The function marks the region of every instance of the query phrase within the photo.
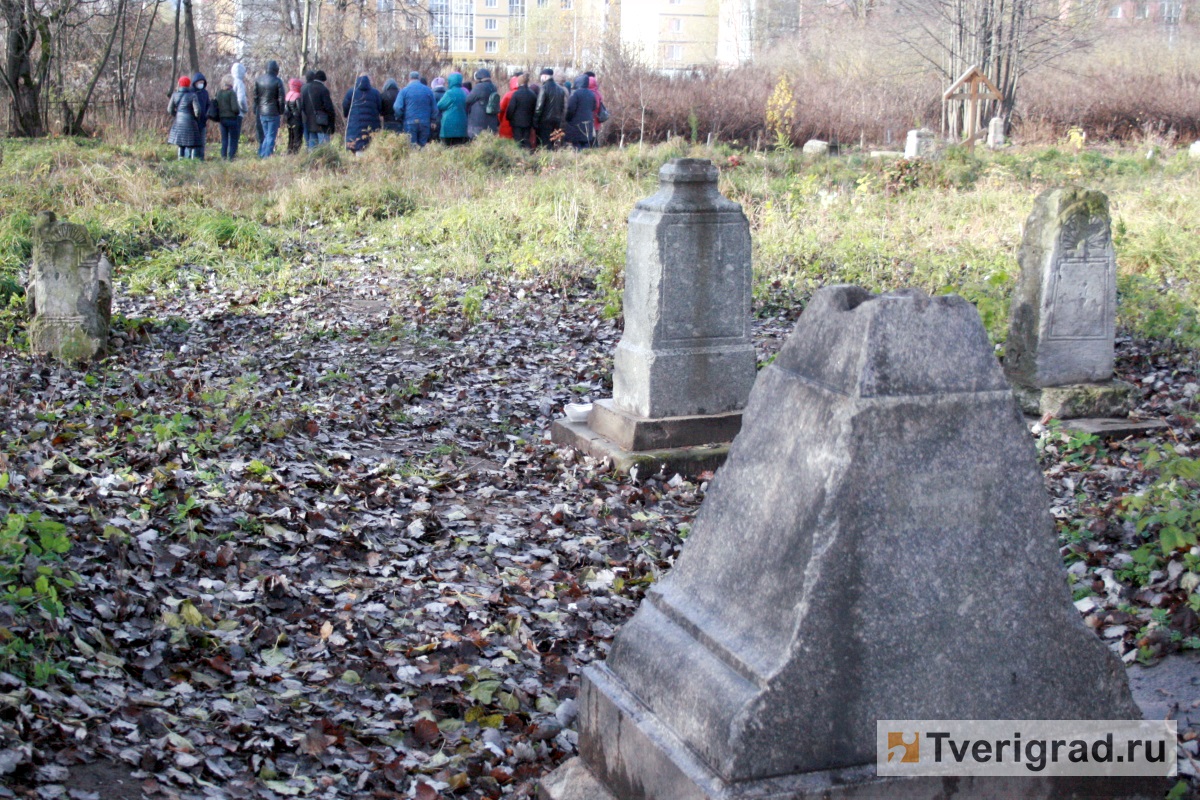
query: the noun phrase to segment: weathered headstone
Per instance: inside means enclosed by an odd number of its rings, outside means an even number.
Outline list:
[[[1200,141],[1196,141],[1191,144],[1189,148],[1189,158],[1194,159],[1200,158]]]
[[[107,258],[98,250],[85,226],[57,220],[53,212],[39,212],[32,231],[33,255],[26,292],[27,304],[31,318],[29,329],[30,346],[34,352],[50,354],[66,362],[82,362],[106,352],[111,313],[112,267]]]
[[[1062,188],[1045,191],[1038,197],[1026,225],[1018,258],[1021,270],[1011,306],[1010,325],[1005,356],[1005,370],[1026,413],[1046,414],[1063,419],[1078,417],[1106,417],[1127,414],[1136,390],[1132,385],[1113,379],[1116,302],[1116,261],[1112,241],[1107,197],[1100,192]]]
[[[1003,118],[998,116],[992,118],[989,122],[987,136],[987,145],[989,149],[997,149],[1005,145],[1006,141],[1005,134],[1005,123]]]
[[[552,799],[617,797],[623,800],[673,800],[920,797],[1065,797],[1082,782],[1031,777],[999,785],[978,778],[887,786],[875,773],[877,719],[1139,719],[1119,661],[1083,623],[1071,600],[1034,448],[975,308],[962,298],[909,291],[877,296],[857,287],[835,286],[817,292],[773,365],[763,370],[753,390],[742,431],[717,475],[677,562],[617,635],[606,663],[586,669],[581,690],[580,757],[546,779],[542,790]],[[1106,797],[1125,796],[1119,784],[1105,783]]]
[[[661,167],[659,192],[637,204],[629,219],[626,281],[623,304],[625,327],[614,358],[613,399],[596,402],[585,425],[559,419],[552,430],[553,440],[599,455],[611,455],[623,469],[637,462],[637,453],[655,452],[654,460],[684,472],[713,468],[712,455],[669,451],[730,441],[740,428],[741,414],[756,376],[756,356],[750,340],[752,272],[749,224],[739,205],[721,196],[717,186],[718,169],[705,159],[676,159]]]
[[[931,129],[924,128],[908,131],[904,154],[906,159],[934,159],[940,155],[941,147],[936,134]]]
[[[830,146],[828,142],[823,140],[811,139],[804,144],[802,151],[805,155],[828,155],[830,151]]]

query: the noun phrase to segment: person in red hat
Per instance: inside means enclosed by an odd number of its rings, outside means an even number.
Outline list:
[[[192,87],[190,78],[186,75],[179,78],[177,89],[171,98],[167,112],[175,116],[168,137],[168,143],[177,145],[179,158],[195,158],[203,142],[203,135],[200,123],[202,112],[200,100]]]

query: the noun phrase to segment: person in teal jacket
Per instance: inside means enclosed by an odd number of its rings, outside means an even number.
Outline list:
[[[449,77],[449,87],[438,103],[437,107],[441,113],[439,133],[442,143],[449,146],[468,143],[467,132],[466,93],[462,88],[463,76],[459,73],[452,73]]]

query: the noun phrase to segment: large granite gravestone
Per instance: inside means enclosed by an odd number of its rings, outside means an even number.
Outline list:
[[[32,231],[33,255],[26,293],[28,309],[30,313],[29,336],[31,348],[34,352],[50,354],[66,362],[81,362],[106,353],[111,314],[112,267],[108,259],[98,250],[85,226],[58,220],[52,212],[39,212]]]
[[[1060,418],[1119,416],[1127,413],[1136,389],[1129,384],[1113,380],[1116,303],[1116,261],[1111,236],[1107,196],[1099,192],[1061,188],[1046,191],[1038,197],[1026,225],[1018,258],[1021,270],[1011,307],[1010,326],[1005,355],[1005,370],[1026,413],[1048,415]]]
[[[817,292],[774,364],[763,370],[754,388],[742,430],[714,481],[677,563],[617,635],[606,663],[586,669],[581,690],[580,757],[544,780],[543,795],[554,799],[672,800],[923,797],[1069,797],[1082,786],[1112,797],[1137,796],[1146,783],[1042,778],[880,779],[875,774],[877,719],[1139,719],[1120,662],[1082,622],[1070,596],[1032,443],[975,308],[960,297],[907,292],[877,296],[857,287],[835,286]]]
[[[925,128],[908,131],[905,147],[904,157],[908,159],[934,159],[939,157],[942,149],[937,136],[932,130]]]
[[[594,454],[611,456],[623,468],[639,462],[639,455],[685,473],[710,468],[724,458],[725,448],[689,451],[696,446],[730,442],[736,433],[756,374],[756,356],[750,340],[752,274],[749,226],[740,206],[719,194],[717,168],[705,159],[676,159],[661,167],[659,192],[637,204],[629,219],[626,281],[623,306],[625,327],[614,358],[614,398],[596,402],[585,424],[559,420],[551,431],[553,440]]]

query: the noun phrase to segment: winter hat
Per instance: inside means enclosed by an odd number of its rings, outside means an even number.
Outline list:
[[[322,70],[317,70],[315,74],[316,80],[323,82],[327,81],[326,73]]]
[[[185,75],[180,77],[178,81],[178,86],[182,88],[187,88],[191,86],[191,78]]]
[[[554,69],[548,67],[541,70],[540,75],[545,75],[554,76]]]
[[[421,76],[418,71],[411,71],[409,75],[410,80],[419,80]]]
[[[485,68],[480,68],[475,72],[474,77],[476,81],[482,80],[490,78],[490,71]]]
[[[432,84],[432,88],[436,89],[445,87],[447,84],[446,77],[439,76],[434,78]]]
[[[316,73],[317,72],[310,70],[305,73],[305,82],[311,82],[316,80]]]

